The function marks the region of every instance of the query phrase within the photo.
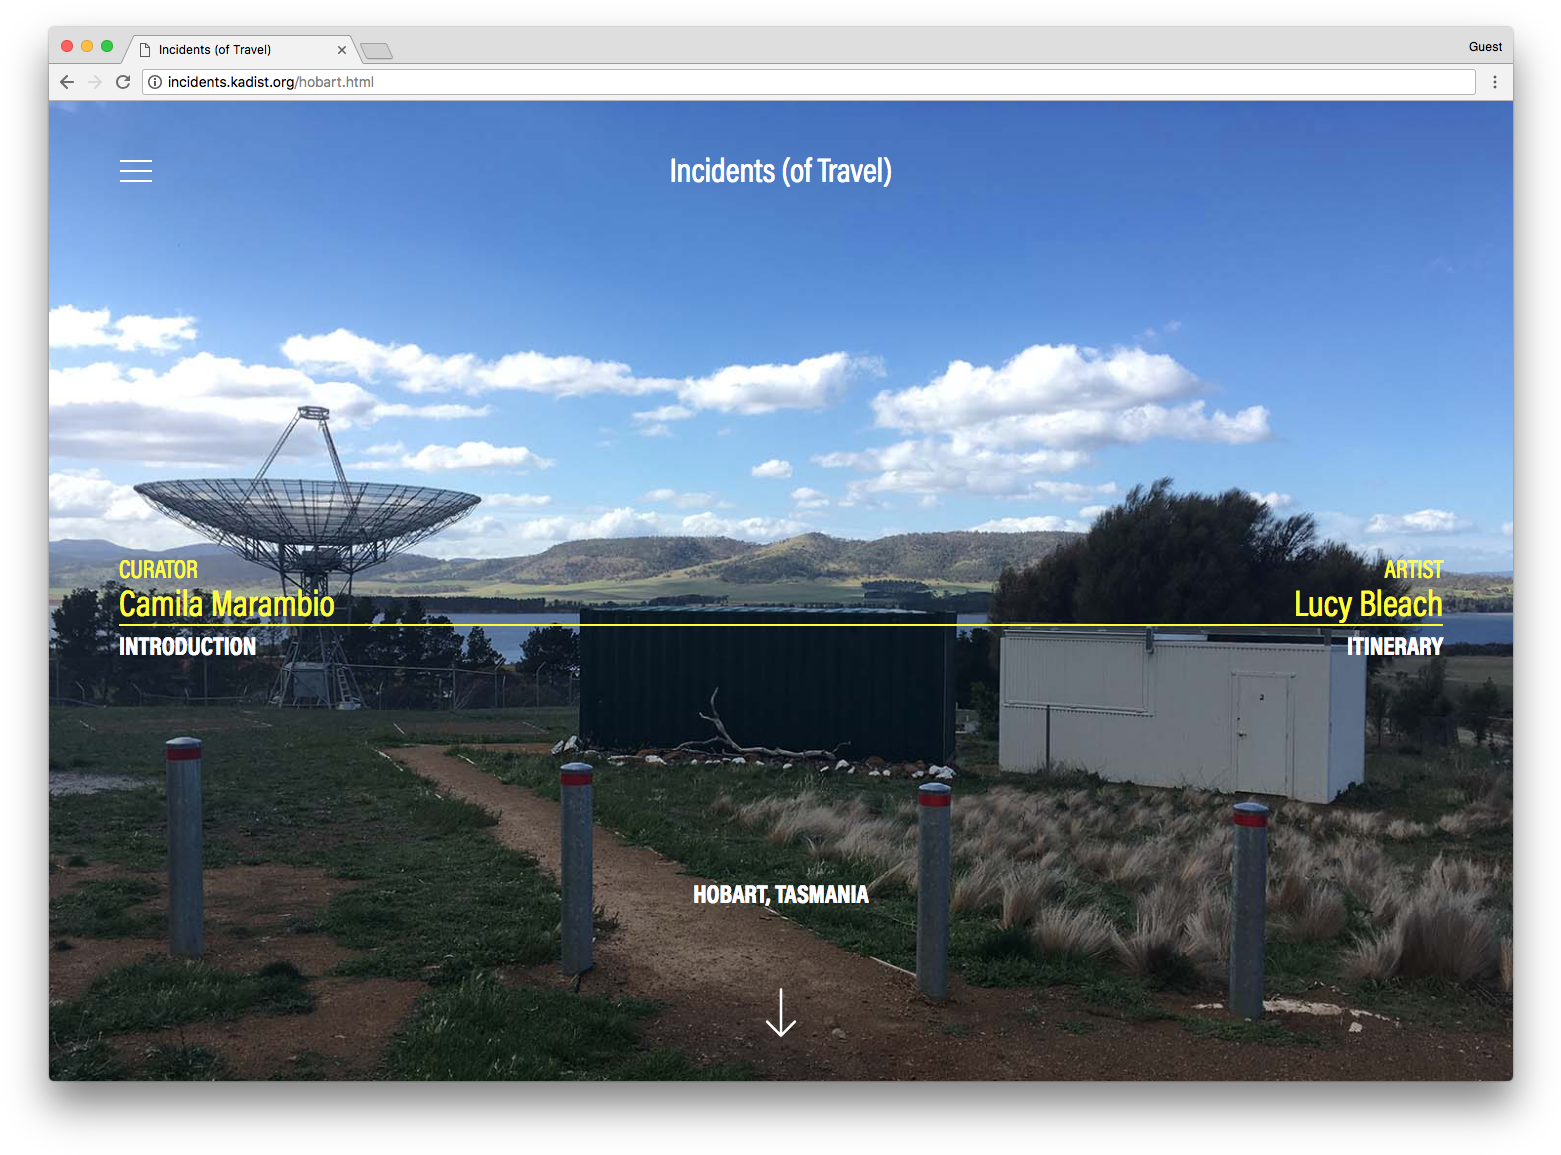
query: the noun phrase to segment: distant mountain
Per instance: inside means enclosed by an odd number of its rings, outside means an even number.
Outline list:
[[[815,532],[764,545],[720,537],[649,537],[584,540],[560,544],[535,555],[485,559],[438,559],[416,554],[404,554],[364,574],[377,583],[405,583],[429,592],[457,593],[466,589],[501,584],[529,586],[591,585],[669,577],[743,585],[779,582],[887,578],[990,584],[1006,565],[1023,566],[1078,535],[1056,532],[1028,533],[943,532],[896,535],[871,541],[835,538]],[[246,588],[276,584],[275,574],[208,542],[162,551],[135,550],[102,540],[50,542],[50,587],[95,586],[116,577],[120,559],[199,558],[199,583],[205,587]]]
[[[689,572],[688,577],[712,576],[737,584],[795,580],[892,578],[984,584],[994,582],[1005,566],[1023,567],[1080,535],[1062,532],[1004,533],[955,531],[894,535],[867,541],[834,538],[815,532],[762,546],[730,560],[707,564]]]

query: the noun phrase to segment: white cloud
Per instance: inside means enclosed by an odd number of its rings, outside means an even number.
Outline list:
[[[317,336],[294,335],[281,346],[289,362],[313,369],[352,375],[368,382],[387,377],[409,392],[517,390],[563,396],[609,393],[627,395],[674,394],[681,404],[634,415],[636,420],[653,427],[684,418],[701,409],[752,416],[784,409],[820,409],[832,402],[858,376],[881,371],[877,360],[834,352],[788,364],[730,365],[702,377],[639,377],[626,364],[574,356],[552,356],[532,351],[512,353],[490,362],[470,353],[442,356],[428,353],[415,344],[381,344],[342,328]]]
[[[1022,351],[1000,367],[975,366],[963,361],[952,362],[941,376],[924,386],[879,393],[872,403],[880,427],[931,432],[972,426],[1006,417],[1091,411],[1116,411],[1148,403],[1187,398],[1207,391],[1203,382],[1168,355],[1148,353],[1140,349],[1119,349],[1105,355],[1096,350],[1072,345],[1035,345]]]
[[[680,524],[680,532],[696,536],[723,536],[752,541],[772,541],[802,533],[809,528],[806,523],[788,518],[751,517],[745,518],[722,518],[708,511],[683,518]]]
[[[1082,508],[1078,511],[1080,519],[1086,522],[1092,522],[1105,513],[1109,511],[1112,507],[1107,505],[1090,505]]]
[[[255,364],[202,352],[176,361],[161,372],[105,362],[49,370],[50,454],[91,460],[128,459],[151,465],[248,463],[268,452],[301,403],[329,407],[334,428],[341,430],[393,417],[414,417],[433,420],[478,416],[486,410],[444,405],[421,407],[387,404],[357,383],[317,381],[298,369]],[[296,438],[289,443],[288,454],[298,453],[304,446]],[[324,454],[317,439],[307,452]]]
[[[551,495],[523,493],[517,494],[498,493],[482,495],[482,502],[485,507],[504,508],[533,508],[546,506],[552,503]]]
[[[799,509],[813,509],[826,507],[831,503],[827,495],[820,491],[809,487],[800,487],[792,491],[791,497]]]
[[[176,349],[181,342],[195,340],[197,336],[193,318],[186,316],[155,317],[144,315],[124,315],[112,320],[110,309],[82,310],[69,304],[49,310],[49,344],[51,348],[69,348],[107,346],[122,352],[145,350],[164,352]]]
[[[771,459],[751,468],[751,475],[756,478],[784,479],[792,476],[793,468],[790,462],[782,459]]]
[[[189,543],[195,535],[185,527],[159,514],[128,485],[121,485],[106,478],[98,469],[51,472],[49,476],[49,539],[105,539],[136,549],[164,549]]]
[[[1001,532],[1006,533],[1056,531],[1085,532],[1089,528],[1086,522],[1049,515],[1018,518],[1008,517],[990,520],[972,527],[974,532]]]
[[[515,522],[503,529],[485,530],[478,551],[483,556],[500,556],[510,553],[534,553],[566,541],[600,538],[682,535],[731,537],[746,541],[769,542],[809,530],[807,523],[790,518],[750,517],[723,517],[709,510],[681,516],[624,506],[602,511],[591,511],[581,514],[529,518]],[[444,557],[475,550],[461,540],[438,545],[446,534],[441,534],[430,551]]]
[[[630,507],[619,507],[604,512],[594,517],[578,518],[558,516],[528,520],[517,524],[514,533],[522,540],[546,542],[550,544],[568,540],[649,536],[663,532],[664,517],[653,512],[643,512]]]
[[[1505,521],[1502,525],[1501,529],[1503,534],[1508,537],[1513,537],[1513,527],[1514,523],[1511,521]]]
[[[636,422],[645,423],[654,422],[658,423],[690,419],[695,415],[693,410],[677,404],[670,404],[650,410],[632,413],[632,419]]]
[[[148,520],[157,515],[154,509],[129,485],[122,485],[109,480],[97,469],[51,472],[48,479],[50,515],[100,518],[111,521],[133,521]]]
[[[1276,511],[1287,509],[1295,503],[1291,495],[1272,491],[1265,493],[1257,491],[1249,491],[1249,495],[1252,499],[1261,503]]]
[[[1074,345],[1034,345],[994,368],[956,360],[926,385],[879,392],[872,402],[876,426],[914,435],[896,444],[862,451],[826,454],[814,459],[827,466],[853,468],[879,476],[856,487],[861,492],[969,493],[998,496],[1059,497],[1080,502],[1093,495],[1050,489],[1024,476],[1064,472],[1087,463],[1094,448],[1169,439],[1243,445],[1271,438],[1268,409],[1258,404],[1231,413],[1219,408],[1211,412],[1202,396],[1212,388],[1170,356],[1127,347],[1106,352]]]
[[[359,462],[350,468],[358,470],[386,470],[403,469],[421,472],[433,472],[503,468],[521,471],[528,469],[546,469],[555,464],[553,460],[541,457],[524,446],[495,446],[485,441],[467,441],[455,446],[431,444],[413,453],[405,453],[395,458]]]
[[[645,500],[661,503],[672,503],[678,507],[687,509],[718,504],[716,495],[706,492],[681,492],[671,488],[659,488],[647,492],[644,496]]]
[[[1471,523],[1450,511],[1429,508],[1400,515],[1376,513],[1366,521],[1365,530],[1366,534],[1431,534],[1460,532],[1471,528]]]
[[[372,445],[362,451],[365,456],[394,456],[402,454],[405,450],[405,444],[400,440],[389,443],[380,443]]]
[[[813,461],[827,468],[848,468],[875,476],[850,483],[847,503],[856,504],[869,495],[883,493],[968,493],[989,496],[1048,496],[1074,494],[1069,500],[1077,500],[1089,495],[1090,487],[1081,485],[1076,491],[1060,485],[1056,495],[1041,487],[1032,491],[1033,474],[1063,472],[1086,464],[1088,456],[1080,451],[1043,449],[1020,453],[957,446],[946,440],[925,438],[857,452],[838,452],[815,456]],[[1108,482],[1100,492],[1115,493],[1115,485]]]

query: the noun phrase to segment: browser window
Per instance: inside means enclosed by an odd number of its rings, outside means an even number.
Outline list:
[[[1513,30],[1505,27],[1049,28],[170,27],[104,24],[54,27],[48,49],[50,1072],[51,1079],[1509,1080],[1513,1072]]]

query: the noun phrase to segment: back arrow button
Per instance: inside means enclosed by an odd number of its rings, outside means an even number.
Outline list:
[[[60,82],[61,86],[68,90],[69,86],[73,83],[68,75],[68,74],[61,77]]]

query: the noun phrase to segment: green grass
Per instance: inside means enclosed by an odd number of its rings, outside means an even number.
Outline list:
[[[1318,1046],[1321,1042],[1314,1037],[1293,1031],[1273,1020],[1238,1021],[1199,1016],[1192,1016],[1182,1020],[1184,1028],[1198,1037],[1238,1043],[1255,1043],[1270,1046]]]
[[[161,892],[158,883],[148,877],[131,877],[87,880],[71,891],[50,902],[50,932],[54,935],[73,935],[96,938],[114,938],[160,935],[163,929],[163,920],[135,909]]]
[[[305,979],[292,965],[281,961],[267,964],[251,975],[226,971],[201,962],[180,961],[152,955],[141,961],[114,969],[93,982],[82,996],[50,1007],[50,1039],[57,1044],[77,1043],[97,1036],[156,1030],[202,1020],[235,1018],[250,1013],[299,1014],[311,1011],[315,1002]]]
[[[376,746],[403,744],[422,730],[443,745],[451,736],[434,736],[451,714],[119,709],[93,711],[93,731],[77,726],[71,711],[51,710],[51,761],[146,778],[151,789],[56,797],[50,800],[51,859],[157,873],[167,866],[162,742],[186,732],[204,738],[203,787],[206,868],[243,862],[315,868],[344,881],[325,908],[293,921],[292,933],[327,935],[360,953],[334,968],[339,975],[424,979],[442,993],[490,967],[542,964],[558,957],[556,883],[528,856],[505,847],[490,835],[495,816],[470,803],[440,795],[429,783],[376,753]],[[127,1078],[145,1075],[145,1064],[128,1065],[93,1039],[253,1013],[307,1013],[313,1004],[305,980],[284,963],[247,976],[201,964],[152,957],[102,976],[81,996],[51,1008],[52,1072],[55,1078]],[[161,923],[137,908],[159,890],[154,878],[131,875],[86,881],[51,904],[51,929],[58,950],[79,939],[163,934]],[[681,1077],[692,1071],[677,1054],[646,1054],[620,1055],[615,1077]],[[198,1054],[165,1055],[160,1077],[219,1077],[221,1066],[201,1067]],[[517,711],[459,712],[452,720],[498,734],[514,724]],[[301,1046],[299,1063],[276,1074],[290,1078],[329,1077],[336,1069]],[[554,733],[573,731],[573,711],[524,711],[524,716]],[[525,1053],[529,1036],[516,1035],[518,1064],[545,1060]],[[509,735],[512,739],[542,740],[529,732]],[[642,1016],[619,1012],[624,1022],[637,1023]],[[308,1040],[306,1020],[300,1022],[300,1044]]]
[[[214,1052],[204,1047],[184,1045],[159,1045],[153,1047],[136,1072],[136,1078],[158,1081],[212,1081],[232,1078],[225,1062]]]
[[[49,1070],[50,1079],[54,1081],[83,1081],[122,1080],[130,1077],[130,1071],[119,1057],[113,1046],[101,1038],[97,1038],[63,1047],[50,1059]]]
[[[676,1051],[641,1049],[636,1024],[656,1010],[654,1004],[577,995],[562,990],[503,986],[491,974],[478,973],[426,995],[391,1045],[385,1064],[393,1078],[452,1080],[673,1079],[728,1079],[745,1077],[746,1069],[732,1063],[699,1068]]]

